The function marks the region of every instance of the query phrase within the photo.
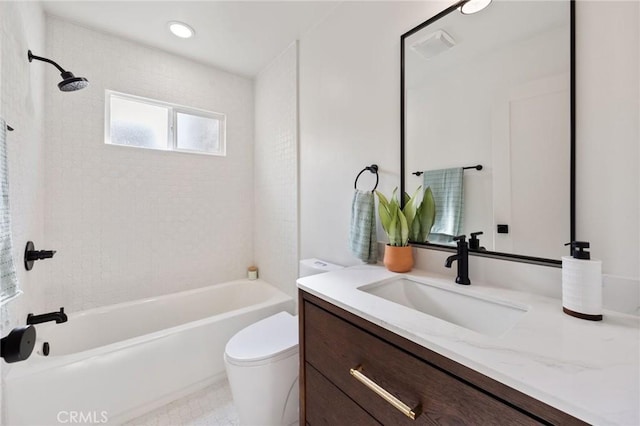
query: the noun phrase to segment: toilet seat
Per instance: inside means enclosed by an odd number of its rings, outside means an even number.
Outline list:
[[[298,354],[298,317],[285,312],[281,312],[253,324],[240,331],[230,339],[225,348],[225,360],[230,364],[241,366],[256,366],[276,362],[294,355]]]

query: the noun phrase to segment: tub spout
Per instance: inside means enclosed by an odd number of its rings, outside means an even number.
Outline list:
[[[64,312],[64,308],[62,306],[59,312],[54,312],[36,315],[29,313],[27,317],[27,324],[29,325],[38,324],[51,321],[55,321],[57,324],[66,322],[68,320],[67,316]]]

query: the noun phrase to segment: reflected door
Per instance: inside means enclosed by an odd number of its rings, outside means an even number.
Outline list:
[[[566,231],[570,226],[570,219],[566,212],[567,201],[570,196],[570,148],[566,143],[570,136],[569,77],[564,74],[539,80],[515,88],[494,110],[494,121],[493,157],[494,165],[494,242],[496,251],[522,253],[527,253],[533,256],[559,258],[566,253]],[[497,233],[497,224],[509,224],[509,233]],[[532,164],[545,166],[531,167]]]

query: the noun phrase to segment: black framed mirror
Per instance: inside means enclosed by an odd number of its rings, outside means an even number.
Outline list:
[[[462,14],[460,8],[467,0],[454,4],[401,36],[401,193],[412,193],[419,187],[432,186],[437,209],[436,222],[426,241],[410,241],[414,247],[448,251],[454,251],[453,236],[481,232],[480,241],[469,248],[472,255],[561,267],[560,257],[569,251],[563,244],[575,239],[575,1],[493,1],[484,9],[472,14]]]

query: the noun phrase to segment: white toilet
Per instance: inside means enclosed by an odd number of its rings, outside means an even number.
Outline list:
[[[225,348],[224,361],[229,382],[235,405],[238,411],[241,424],[247,426],[287,426],[298,422],[299,393],[298,380],[299,363],[298,348],[298,317],[284,311],[257,322],[241,330],[230,339]],[[317,259],[300,260],[300,276],[306,276],[343,268]]]

